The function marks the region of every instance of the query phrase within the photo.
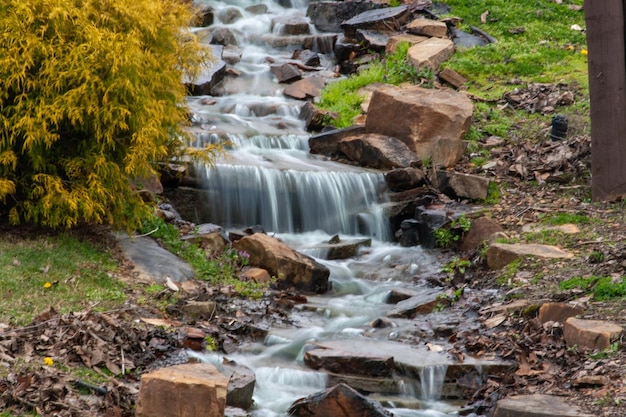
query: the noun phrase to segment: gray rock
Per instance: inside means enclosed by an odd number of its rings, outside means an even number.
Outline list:
[[[397,318],[412,318],[419,314],[427,314],[432,312],[437,306],[439,304],[445,305],[447,302],[445,298],[440,298],[444,295],[441,291],[429,290],[422,293],[397,303],[394,309],[387,314],[388,317]]]
[[[341,383],[320,393],[315,394],[299,400],[292,404],[288,412],[290,416],[299,417],[351,417],[355,416],[364,417],[393,417],[391,413],[383,408],[380,404],[369,399],[347,385]]]
[[[426,184],[426,177],[424,173],[421,169],[412,167],[406,167],[404,168],[397,168],[390,171],[385,174],[385,180],[390,190],[396,192],[409,190],[415,188],[420,187]]]
[[[214,45],[220,45],[224,46],[229,45],[238,46],[238,42],[234,34],[230,29],[223,27],[216,27],[211,32],[212,38],[210,43]]]
[[[308,7],[306,14],[314,25],[317,30],[327,32],[341,32],[340,24],[344,21],[348,20],[355,16],[366,11],[376,9],[382,8],[384,5],[369,1],[311,1]]]
[[[133,264],[135,269],[138,273],[138,279],[159,283],[165,283],[168,277],[175,282],[180,282],[193,279],[195,275],[194,271],[188,264],[178,257],[158,245],[156,241],[148,237],[138,237],[131,239],[125,234],[117,234],[116,237],[125,257]]]
[[[301,108],[299,118],[305,121],[305,124],[308,131],[319,131],[325,128],[331,120],[336,120],[338,117],[337,113],[332,112],[320,109],[311,102],[306,102]],[[311,153],[315,153],[311,149]]]
[[[338,144],[338,150],[342,153],[350,160],[356,162],[362,166],[378,169],[390,169],[402,167],[408,167],[415,163],[419,163],[421,159],[404,143],[398,139],[379,134],[363,134],[363,135],[348,137],[341,140]]]
[[[255,5],[249,6],[245,8],[245,11],[251,14],[256,15],[264,14],[268,12],[268,6],[264,4],[259,4]]]
[[[211,95],[214,88],[223,80],[226,73],[226,64],[222,59],[217,59],[216,62],[212,63],[198,79],[194,80],[184,80],[184,82],[187,86],[191,95],[197,96],[200,95]],[[219,58],[222,56],[223,46],[219,45],[210,45],[212,56]]]
[[[354,38],[358,29],[364,29],[378,31],[399,31],[402,26],[409,22],[411,15],[411,9],[406,5],[402,5],[397,7],[389,7],[381,9],[377,9],[366,11],[348,20],[341,23],[340,26],[346,37],[350,38]]]
[[[310,34],[310,30],[308,20],[305,18],[300,16],[286,15],[281,15],[272,19],[271,24],[272,32],[281,35],[306,35]]]
[[[218,12],[217,16],[220,21],[225,24],[230,24],[235,22],[243,17],[240,10],[236,7],[229,7],[222,9]]]
[[[440,170],[436,172],[436,180],[432,182],[435,183],[440,191],[453,198],[486,199],[490,180],[486,177],[450,171]]]
[[[301,79],[302,75],[301,71],[294,65],[287,63],[282,65],[276,65],[270,66],[270,70],[277,79],[278,83],[290,83]]]
[[[527,395],[513,396],[498,401],[493,417],[592,417],[592,415],[584,413],[565,398],[551,395],[537,394]]]
[[[359,135],[365,133],[365,126],[351,126],[343,129],[335,129],[327,131],[314,135],[309,138],[309,144],[310,152],[314,154],[320,154],[328,156],[332,156],[338,154],[338,143],[343,139],[349,136]]]

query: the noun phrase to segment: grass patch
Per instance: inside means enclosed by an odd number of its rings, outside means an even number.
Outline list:
[[[587,277],[576,277],[563,281],[558,286],[563,290],[581,289],[587,293],[593,294],[595,300],[602,301],[626,298],[626,277],[614,278],[606,276],[591,276]]]
[[[62,234],[55,236],[38,237],[34,239],[4,240],[0,242],[0,266],[2,273],[0,280],[0,299],[3,307],[0,311],[0,321],[16,325],[24,325],[30,322],[34,316],[51,307],[62,313],[90,308],[99,311],[112,309],[120,306],[126,299],[124,285],[113,277],[117,264],[114,259],[108,254],[90,244],[79,240],[69,235]]]
[[[544,216],[540,219],[541,223],[549,225],[577,224],[590,224],[590,219],[587,215],[568,213],[557,213],[553,214]]]

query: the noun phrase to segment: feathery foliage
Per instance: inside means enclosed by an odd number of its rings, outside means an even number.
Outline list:
[[[0,156],[0,200],[12,223],[29,222],[54,227],[71,227],[83,222],[108,223],[118,227],[135,227],[148,209],[131,189],[131,180],[155,174],[155,164],[170,157],[183,154],[187,145],[183,124],[187,119],[184,98],[186,91],[181,79],[198,76],[204,64],[211,59],[210,53],[186,29],[194,17],[192,9],[179,0],[4,0],[0,5]]]

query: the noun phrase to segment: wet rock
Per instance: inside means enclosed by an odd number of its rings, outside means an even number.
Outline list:
[[[346,61],[351,60],[355,57],[361,55],[366,49],[359,43],[355,40],[351,40],[340,34],[337,38],[333,48],[333,52],[337,60],[341,65],[342,69],[342,73],[350,73],[353,71],[350,71]]]
[[[446,211],[437,209],[433,209],[417,208],[415,217],[419,222],[419,241],[424,248],[435,248],[435,243],[434,231],[441,227],[448,222],[448,219]]]
[[[412,318],[419,314],[426,314],[430,313],[439,305],[446,305],[447,303],[445,296],[441,291],[430,291],[425,291],[422,293],[397,303],[394,309],[387,313],[387,317],[398,318]]]
[[[355,38],[358,42],[367,47],[369,50],[377,52],[384,52],[391,36],[393,36],[393,33],[359,29],[356,33]]]
[[[621,326],[608,322],[596,320],[587,320],[571,317],[565,320],[564,333],[564,338],[568,346],[576,346],[582,348],[597,350],[604,350],[609,348],[612,342],[616,341],[622,336],[624,331]]]
[[[447,67],[442,70],[438,75],[439,79],[449,84],[455,88],[458,89],[462,87],[467,83],[467,79],[457,72],[451,68]]]
[[[202,415],[208,417],[223,417],[226,403],[228,378],[219,372],[213,365],[205,363],[194,363],[162,368],[142,375],[135,416],[140,417],[194,417]]]
[[[281,35],[301,35],[310,34],[309,24],[306,18],[301,16],[285,15],[281,15],[272,19],[271,26],[273,33],[277,33]]]
[[[467,96],[450,89],[427,89],[417,86],[400,87],[392,86],[383,86],[375,91],[372,97],[366,123],[366,133],[376,133],[397,138],[401,140],[423,160],[430,159],[433,164],[447,166],[450,160],[444,160],[441,155],[435,153],[438,142],[445,140],[457,143],[464,148],[462,139],[469,128],[474,105]]]
[[[228,377],[227,395],[226,402],[227,406],[235,407],[245,410],[249,410],[253,404],[253,394],[256,381],[254,373],[250,368],[231,362],[232,363],[222,364],[219,369],[221,373]]]
[[[300,70],[295,66],[291,64],[287,63],[282,65],[276,65],[270,66],[270,70],[277,79],[278,83],[288,83],[296,81],[302,79],[302,74]]]
[[[338,119],[338,114],[327,110],[320,109],[311,102],[307,102],[301,107],[300,111],[299,118],[305,121],[305,125],[308,131],[319,131],[324,129],[331,122],[329,121]],[[318,153],[311,150],[310,153]],[[336,150],[336,143],[335,148]]]
[[[553,259],[569,259],[575,256],[554,246],[537,244],[511,244],[495,243],[491,244],[487,252],[487,263],[490,269],[499,269],[507,265],[517,259],[529,256],[535,256],[540,258]]]
[[[361,248],[366,247],[371,247],[372,239],[352,239],[348,240],[340,240],[333,242],[328,242],[317,245],[313,248],[319,250],[319,257],[323,259],[334,260],[351,258],[357,256]]]
[[[480,199],[486,199],[490,180],[486,177],[452,171],[442,170],[436,171],[436,179],[432,182],[437,184],[437,188],[442,192],[452,198],[467,198],[475,200]]]
[[[310,18],[311,23],[315,26],[317,30],[327,32],[341,32],[340,24],[344,21],[348,20],[355,16],[366,11],[382,8],[384,5],[369,1],[316,1],[310,3],[307,9],[306,16]]]
[[[578,407],[574,406],[565,398],[551,395],[538,394],[526,395],[514,396],[497,401],[496,409],[494,413],[494,417],[592,417],[591,415],[583,413]]]
[[[359,375],[371,377],[391,377],[395,368],[393,357],[388,356],[370,355],[355,355],[348,351],[344,351],[337,349],[328,349],[322,348],[308,350],[304,355],[304,363],[311,368],[316,370],[323,369],[335,373],[345,375]]]
[[[283,94],[289,97],[302,100],[315,98],[319,96],[321,89],[323,89],[326,83],[322,77],[312,76],[295,82],[284,89]]]
[[[202,95],[211,95],[214,88],[221,82],[222,82],[226,73],[226,64],[223,60],[219,59],[215,62],[211,63],[207,69],[196,79],[192,81],[186,80],[183,82],[186,84],[190,94],[195,96]],[[212,55],[215,57],[222,57],[223,46],[219,45],[207,45],[211,50]]]
[[[539,310],[538,318],[541,323],[554,322],[564,323],[568,318],[577,316],[583,314],[585,310],[580,306],[576,306],[565,303],[543,303]]]
[[[366,417],[390,417],[393,415],[383,408],[380,404],[370,400],[345,384],[339,384],[324,391],[299,400],[292,404],[289,410],[289,415],[296,417],[351,417],[355,416]]]
[[[409,34],[426,36],[428,37],[447,38],[447,26],[445,22],[424,18],[419,18],[409,22],[406,26],[406,30]]]
[[[420,244],[420,233],[421,225],[419,220],[413,219],[406,219],[401,222],[400,226],[400,230],[396,232],[396,237],[398,241],[402,247],[407,247],[416,246]]]
[[[351,387],[364,393],[399,393],[398,381],[392,377],[386,378],[381,377],[377,378],[365,376],[351,375],[343,375],[331,373],[327,373],[327,386],[333,386],[342,383]]]
[[[244,10],[249,13],[255,15],[259,15],[264,14],[268,12],[268,6],[264,4],[255,4],[257,5],[252,5],[245,8]]]
[[[223,48],[222,54],[222,60],[231,65],[237,64],[241,60],[242,54],[242,50],[238,46],[232,45],[228,45]]]
[[[350,136],[359,135],[365,133],[365,128],[362,126],[352,126],[342,129],[333,129],[311,136],[308,142],[311,154],[320,154],[328,156],[333,156],[338,154],[338,143],[343,139]]]
[[[199,27],[206,27],[210,26],[214,23],[215,15],[215,10],[210,6],[203,6],[198,12],[198,20],[195,24]]]
[[[340,27],[347,38],[355,38],[358,29],[364,29],[376,31],[397,31],[411,19],[411,11],[407,5],[402,5],[397,7],[391,7],[366,11],[352,18],[341,23]]]
[[[214,45],[220,45],[224,46],[229,45],[238,46],[238,42],[235,36],[231,30],[227,28],[223,27],[218,27],[213,29],[211,33],[212,37],[210,43]]]
[[[302,45],[304,49],[308,49],[314,52],[324,54],[330,54],[334,51],[334,46],[338,36],[337,34],[314,34],[310,36],[305,36]]]
[[[183,338],[182,345],[186,348],[197,351],[203,351],[206,346],[205,336],[206,336],[205,332],[199,329],[190,327],[184,327],[181,331]]]
[[[403,168],[397,168],[390,171],[385,174],[385,180],[390,190],[395,192],[404,191],[422,186],[426,184],[426,177],[424,173],[421,169],[413,167],[407,167]]]
[[[320,65],[320,57],[318,53],[307,49],[304,50],[298,51],[294,54],[293,58],[299,60],[306,66],[312,67],[316,67]]]
[[[341,140],[338,144],[338,150],[350,160],[356,162],[362,166],[378,169],[389,169],[403,167],[408,167],[413,164],[421,162],[418,156],[404,143],[401,140],[379,134],[363,134],[363,135],[348,137]]]
[[[481,218],[471,220],[471,225],[469,230],[462,239],[462,240],[458,248],[463,251],[470,251],[478,249],[484,242],[489,242],[491,238],[494,234],[504,232],[503,228],[495,221],[486,217],[479,217]]]
[[[435,38],[430,38],[425,41],[412,46],[408,51],[407,54],[412,65],[419,70],[428,68],[434,71],[437,71],[440,65],[451,57],[455,51],[455,47],[453,42],[447,39]]]
[[[243,17],[241,11],[236,7],[227,7],[220,10],[217,14],[218,19],[225,24],[231,24],[235,22]]]
[[[262,233],[256,233],[250,236],[244,237],[233,243],[235,249],[250,253],[249,264],[253,266],[266,269],[270,274],[278,279],[277,284],[280,288],[294,287],[299,290],[322,294],[328,290],[328,278],[330,273],[328,269],[310,257],[297,252],[278,240]]]
[[[397,34],[390,37],[388,41],[385,49],[386,53],[391,54],[395,52],[398,46],[402,42],[408,42],[411,46],[422,42],[428,39],[428,37],[409,34],[407,33],[400,33],[402,34]]]
[[[125,234],[118,234],[116,237],[124,256],[132,263],[137,274],[137,278],[139,282],[144,281],[148,282],[165,283],[168,277],[175,282],[180,282],[193,279],[195,275],[193,269],[184,261],[170,252],[162,248],[152,239],[148,237],[136,237],[131,239]]]
[[[385,302],[389,304],[395,304],[413,297],[418,296],[418,292],[413,290],[403,288],[395,289],[388,292]]]

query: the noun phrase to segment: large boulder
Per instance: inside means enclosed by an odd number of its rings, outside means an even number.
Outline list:
[[[398,139],[378,134],[364,134],[362,135],[349,137],[345,138],[338,143],[338,150],[349,159],[363,166],[378,169],[388,169],[409,167],[410,165],[420,163],[419,157],[404,143]]]
[[[288,412],[290,416],[299,417],[351,417],[355,416],[366,417],[390,417],[393,415],[383,408],[380,404],[369,399],[362,395],[352,388],[345,384],[341,383],[324,391],[296,401],[290,408]]]
[[[436,166],[452,166],[462,155],[465,145],[462,139],[469,128],[473,111],[473,104],[465,94],[449,89],[428,89],[418,86],[410,86],[400,87],[385,85],[374,91],[369,107],[366,128],[366,133],[376,133],[400,139],[423,160],[428,159]],[[445,141],[445,146],[438,144]],[[449,152],[442,152],[444,148]]]
[[[247,252],[250,256],[249,261],[250,265],[265,269],[273,276],[278,278],[278,287],[283,288],[295,287],[299,290],[316,293],[323,293],[327,291],[329,283],[328,279],[330,272],[327,268],[310,257],[293,250],[279,240],[262,233],[255,234],[245,237],[233,243],[233,247],[238,250]]]
[[[213,365],[206,363],[195,363],[162,368],[142,375],[135,415],[137,417],[194,417],[198,416],[209,417],[223,417],[226,403],[228,378],[217,370]]]

